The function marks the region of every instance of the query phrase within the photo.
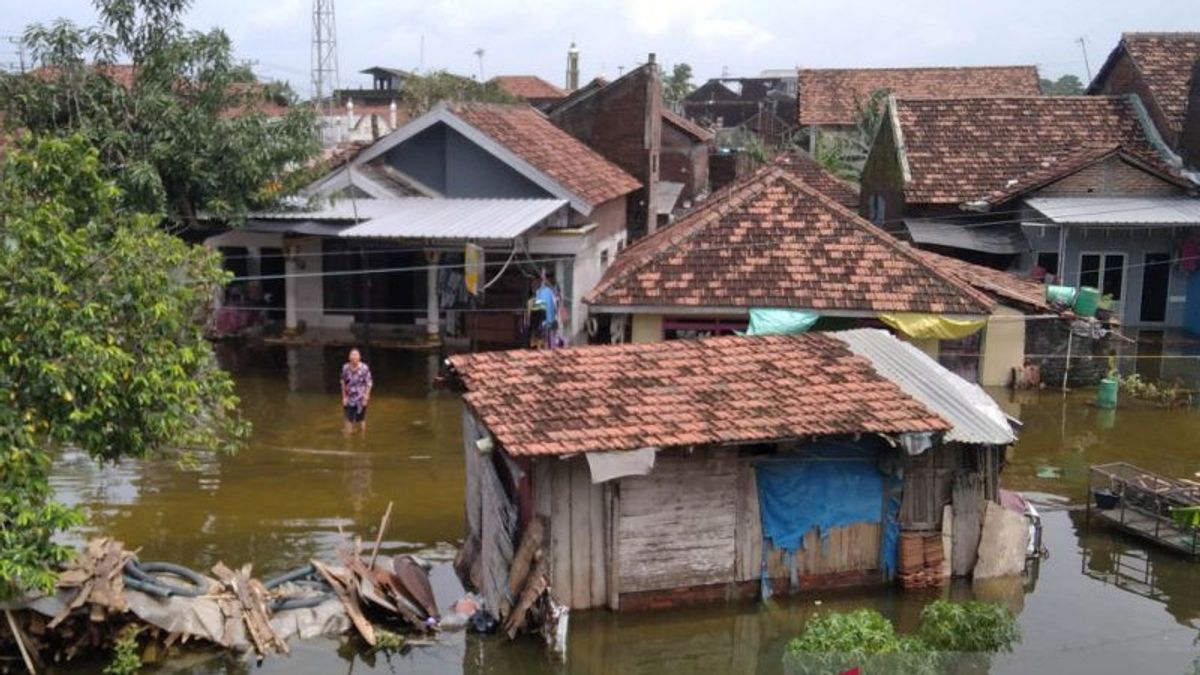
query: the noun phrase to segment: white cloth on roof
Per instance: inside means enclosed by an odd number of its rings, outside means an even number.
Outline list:
[[[586,456],[589,466],[593,483],[600,483],[627,476],[646,475],[650,473],[653,468],[658,447],[646,447],[632,451],[600,452],[587,453]]]

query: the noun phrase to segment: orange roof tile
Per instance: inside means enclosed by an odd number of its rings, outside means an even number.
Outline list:
[[[957,97],[999,95],[1038,95],[1040,91],[1036,66],[948,67],[833,69],[800,69],[798,83],[798,120],[800,125],[851,125],[855,123],[858,105],[867,101],[875,91],[886,90],[899,97]]]
[[[664,122],[671,124],[697,140],[705,142],[714,139],[714,133],[682,115],[664,107],[662,110],[662,117]]]
[[[939,268],[981,291],[998,298],[1005,304],[1017,303],[1036,310],[1045,310],[1050,308],[1045,299],[1045,289],[1041,284],[1011,273],[968,262],[926,250],[914,249],[916,253],[926,260],[929,264]]]
[[[534,75],[502,75],[491,78],[502,90],[514,97],[528,100],[533,99],[560,99],[568,95],[566,91]]]
[[[947,431],[950,425],[875,371],[868,361],[853,354],[843,342],[826,334],[816,333],[797,336],[727,337],[642,344],[590,346],[546,351],[525,350],[452,356],[449,361],[468,389],[463,398],[507,452],[515,456],[540,456],[661,447],[777,440],[861,433],[890,434]]]
[[[584,299],[592,305],[627,307],[792,308],[831,312],[919,312],[974,315],[991,313],[992,299],[931,266],[897,240],[779,167],[765,167],[748,180],[710,199],[672,225],[641,240],[618,255],[597,286]]]
[[[471,103],[450,105],[450,110],[457,116],[591,204],[598,205],[638,189],[640,185],[639,181],[549,121],[544,114],[527,105],[511,105]]]
[[[857,212],[859,204],[859,187],[828,172],[807,152],[797,150],[793,152],[783,153],[775,158],[775,164],[788,171],[807,184],[851,211]]]
[[[1200,58],[1200,32],[1124,33],[1119,44],[1110,55],[1104,66],[1089,87],[1089,93],[1096,93],[1122,51],[1128,53],[1154,101],[1144,101],[1148,105],[1156,104],[1160,107],[1173,134],[1177,134],[1181,131],[1188,98],[1193,66]]]
[[[975,201],[998,202],[1077,170],[1117,151],[1165,176],[1175,175],[1146,137],[1132,104],[1124,97],[1092,96],[990,97],[950,99],[897,99],[896,111],[911,179],[904,190],[907,203],[954,204]]]

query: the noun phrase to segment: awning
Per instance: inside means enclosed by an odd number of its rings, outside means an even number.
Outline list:
[[[538,228],[566,226],[568,201],[560,199],[469,199],[413,197],[392,199],[342,199],[316,211],[289,211],[251,214],[245,225],[247,231],[361,238],[475,241],[510,241]]]
[[[1029,245],[1018,223],[989,224],[971,223],[952,223],[941,220],[935,220],[910,218],[903,220],[914,243],[998,254],[1018,254],[1029,250]]]
[[[1186,197],[1036,197],[1025,200],[1027,204],[1042,214],[1051,222],[1076,225],[1127,225],[1180,227],[1200,226],[1200,200]]]

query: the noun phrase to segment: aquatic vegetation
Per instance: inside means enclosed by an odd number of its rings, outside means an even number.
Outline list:
[[[1136,373],[1122,377],[1118,376],[1121,389],[1131,396],[1137,399],[1150,402],[1165,407],[1176,407],[1192,404],[1192,393],[1178,380],[1170,382],[1155,382],[1143,379]]]
[[[137,637],[140,631],[138,627],[131,625],[123,630],[120,637],[114,645],[113,658],[103,671],[103,675],[134,675],[141,670],[143,663],[138,653],[139,649]]]

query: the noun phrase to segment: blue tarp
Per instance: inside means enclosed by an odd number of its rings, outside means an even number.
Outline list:
[[[815,312],[801,310],[752,308],[749,313],[750,319],[746,335],[798,334],[807,332],[817,321],[821,316]]]
[[[756,464],[756,471],[763,535],[776,547],[793,553],[803,545],[804,536],[815,527],[821,538],[826,538],[833,529],[859,523],[879,523],[882,517],[884,478],[877,469],[874,461],[858,459],[811,459],[761,461]]]

